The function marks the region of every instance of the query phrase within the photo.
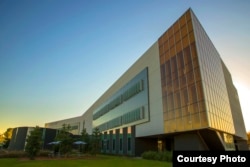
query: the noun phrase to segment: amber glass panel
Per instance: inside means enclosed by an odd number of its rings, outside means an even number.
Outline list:
[[[195,68],[194,71],[195,75],[195,79],[196,81],[200,81],[201,79],[200,69],[199,68]]]
[[[173,57],[175,54],[175,47],[173,46],[170,50],[170,57]]]
[[[196,46],[195,47],[195,43],[194,41],[191,45],[191,49],[192,57],[193,58],[197,57]]]
[[[181,41],[180,40],[181,38],[180,33],[178,30],[175,34],[175,42]]]
[[[172,75],[172,80],[174,80],[178,79],[178,72],[176,71],[177,72],[173,72]]]
[[[174,95],[175,108],[180,108],[181,106],[181,102],[180,99],[181,101],[180,96],[180,92],[175,92]]]
[[[172,83],[172,73],[167,73],[166,76],[167,86],[171,86],[168,84]]]
[[[180,27],[181,27],[186,24],[185,17],[186,16],[184,16],[180,18],[179,23],[180,23]]]
[[[192,127],[192,122],[189,116],[188,117],[184,117],[183,120],[184,124],[184,128],[187,130],[190,130]]]
[[[184,56],[184,60],[185,64],[188,64],[192,62],[191,52],[190,51],[190,47],[189,46],[187,47],[183,50]]]
[[[169,38],[168,33],[165,33],[163,37],[163,43]]]
[[[188,72],[193,71],[193,67],[191,61],[190,63],[185,65],[185,74],[190,73]]]
[[[171,120],[171,130],[174,131],[176,130],[176,121],[175,120]]]
[[[194,104],[190,104],[189,106],[188,104],[188,110],[189,114],[193,114],[194,112]]]
[[[170,48],[173,47],[174,43],[174,36],[171,36],[169,39],[169,46]]]
[[[166,74],[169,75],[170,75],[171,71],[171,67],[170,60],[167,60],[165,66],[166,70]]]
[[[187,27],[188,26],[183,26],[181,29],[181,35],[182,37],[186,36],[188,32]]]
[[[189,86],[189,92],[190,98],[190,102],[193,103],[197,102],[197,98],[196,87],[194,83],[193,85]]]
[[[168,49],[165,53],[165,61],[169,59],[170,58],[170,54]]]
[[[172,72],[176,72],[177,71],[177,67],[176,56],[175,56],[171,58],[171,70]]]
[[[188,36],[185,36],[182,41],[183,47],[184,48],[188,46],[189,45]]]
[[[181,108],[177,108],[176,110],[175,108],[175,118],[179,118],[182,117],[182,109]]]
[[[175,117],[175,115],[174,110],[170,110],[172,111],[168,111],[168,119],[174,119]]]
[[[192,71],[191,70],[188,74],[187,72],[187,80],[188,84],[190,84],[194,83],[194,75]]]
[[[206,112],[202,112],[200,113],[201,123],[202,128],[203,127],[207,127],[208,126],[207,119]]]
[[[192,30],[189,34],[190,43],[194,42],[195,41],[194,32]]]
[[[186,76],[184,75],[180,77],[179,76],[180,82],[180,87],[182,88],[186,86],[186,81],[187,83],[186,78]]]
[[[181,41],[180,41],[176,43],[176,51],[177,53],[181,51],[182,49],[182,45]]]
[[[184,106],[186,107],[182,107],[182,116],[184,117],[189,115],[188,108],[188,106]]]
[[[160,46],[159,49],[159,53],[161,56],[164,52],[163,46]]]
[[[186,74],[183,72],[185,72],[184,68],[180,68],[178,71],[178,76],[181,77],[184,75]]]
[[[174,28],[174,32],[177,32],[179,29],[179,25],[178,21],[176,21],[173,26]]]
[[[165,52],[169,49],[168,40],[164,43],[164,50]]]
[[[169,38],[174,35],[173,26],[171,26],[167,32],[168,32],[168,38]]]
[[[173,81],[174,89],[174,91],[177,91],[179,88],[179,79],[177,77],[177,79]]]
[[[198,101],[200,101],[204,99],[204,95],[203,94],[201,82],[197,82],[196,85],[197,89],[197,93]]]
[[[193,59],[193,68],[198,68],[199,66],[198,58],[196,57],[194,58]]]
[[[197,113],[199,112],[199,108],[198,103],[194,103],[193,106],[194,112]]]
[[[192,117],[192,124],[193,128],[200,128],[200,117],[199,113],[195,113],[197,114],[193,114]]]
[[[161,67],[161,79],[165,79],[166,74],[165,65],[166,64],[162,64]]]
[[[165,58],[165,56],[163,55],[161,56],[160,57],[160,61],[161,65],[164,64]]]
[[[176,130],[182,131],[184,129],[183,126],[183,122],[182,118],[178,118],[180,119],[176,119]]]
[[[168,103],[167,101],[168,107],[168,111],[169,111],[173,110],[174,106],[173,95],[173,93],[170,93],[167,98]]]
[[[188,103],[188,95],[187,88],[183,88],[181,91],[181,104],[182,106],[186,106]]]
[[[191,32],[193,30],[192,21],[189,21],[187,24],[188,28],[188,32]]]
[[[184,67],[184,61],[182,52],[179,52],[177,55],[177,59],[178,69],[183,69]]]
[[[159,46],[161,46],[163,43],[163,36],[161,36],[158,41],[159,42]]]
[[[191,20],[191,14],[192,13],[188,12],[186,14],[186,19],[187,21]]]

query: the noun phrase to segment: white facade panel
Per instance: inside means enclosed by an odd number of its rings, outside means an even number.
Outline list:
[[[142,124],[136,126],[136,137],[148,136],[151,135],[162,134],[164,131],[163,116],[162,99],[161,84],[160,71],[159,50],[158,43],[156,42],[141,58],[138,64],[143,67],[147,66],[148,68],[149,89],[149,105],[150,109],[149,110],[150,114],[150,118],[149,122]]]

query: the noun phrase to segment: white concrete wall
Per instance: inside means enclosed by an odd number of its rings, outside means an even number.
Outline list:
[[[67,124],[66,125],[70,124],[71,126],[78,125],[80,127],[82,126],[82,117],[80,116],[78,117],[76,117],[63,120],[55,121],[56,122],[45,123],[45,128],[59,129],[62,128],[63,124]],[[81,133],[80,128],[78,129],[79,130],[73,132],[73,134],[77,135]]]
[[[146,136],[158,134],[162,134],[164,132],[163,115],[162,95],[161,86],[160,66],[159,55],[159,51],[158,42],[157,42],[151,46],[138,61],[138,65],[137,62],[134,67],[138,69],[148,67],[149,92],[149,103],[150,121],[144,124],[137,125],[136,128],[136,137]]]
[[[161,134],[164,132],[163,121],[162,97],[161,86],[160,70],[159,51],[158,42],[155,42],[129,69],[102,95],[87,111],[87,112],[91,113],[107,100],[127,83],[134,78],[136,74],[137,74],[147,67],[148,67],[149,90],[150,121],[136,126],[136,137],[143,136],[153,135],[157,134]]]
[[[136,137],[143,136],[153,135],[157,134],[161,134],[164,132],[163,121],[162,97],[161,88],[160,67],[158,42],[155,42],[128,70],[99,98],[82,116],[77,117],[59,121],[48,123],[44,126],[50,128],[60,127],[64,124],[72,124],[80,121],[79,135],[82,132],[83,124],[89,134],[91,134],[93,125],[93,119],[92,115],[94,111],[127,83],[131,80],[140,72],[147,67],[148,67],[149,92],[149,103],[150,121],[142,124],[136,125]]]

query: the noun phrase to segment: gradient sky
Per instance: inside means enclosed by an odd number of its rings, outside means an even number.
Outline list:
[[[250,16],[250,1],[246,0],[163,0],[0,0],[0,134],[10,127],[27,126],[38,126],[43,127],[45,123],[82,115],[142,54],[191,6],[231,73],[235,85],[238,90],[240,100],[247,131],[250,131],[250,109],[249,105],[250,99]]]

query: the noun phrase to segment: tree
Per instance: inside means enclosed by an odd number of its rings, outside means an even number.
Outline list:
[[[37,126],[36,126],[33,131],[31,131],[26,140],[27,143],[25,147],[25,152],[28,154],[29,158],[33,160],[37,155],[41,148],[42,140],[42,133],[39,127]]]
[[[0,145],[3,145],[5,140],[4,135],[2,134],[0,134]]]
[[[95,128],[92,133],[91,140],[91,152],[94,156],[95,155],[100,152],[100,145],[101,137],[101,133],[98,128]]]
[[[12,130],[12,128],[8,128],[4,134],[3,133],[4,138],[4,142],[2,143],[4,143],[3,148],[6,148],[7,149],[9,145],[12,135],[13,128]]]
[[[87,144],[84,145],[85,150],[84,151],[88,152],[89,151],[89,147],[90,139],[89,135],[86,130],[86,128],[83,128],[83,129],[81,133],[81,140],[87,143]]]
[[[57,135],[55,139],[56,141],[60,141],[59,149],[60,153],[64,154],[66,157],[71,150],[72,148],[73,137],[72,139],[72,134],[68,132],[71,130],[71,126],[69,125],[63,124],[62,128]]]

